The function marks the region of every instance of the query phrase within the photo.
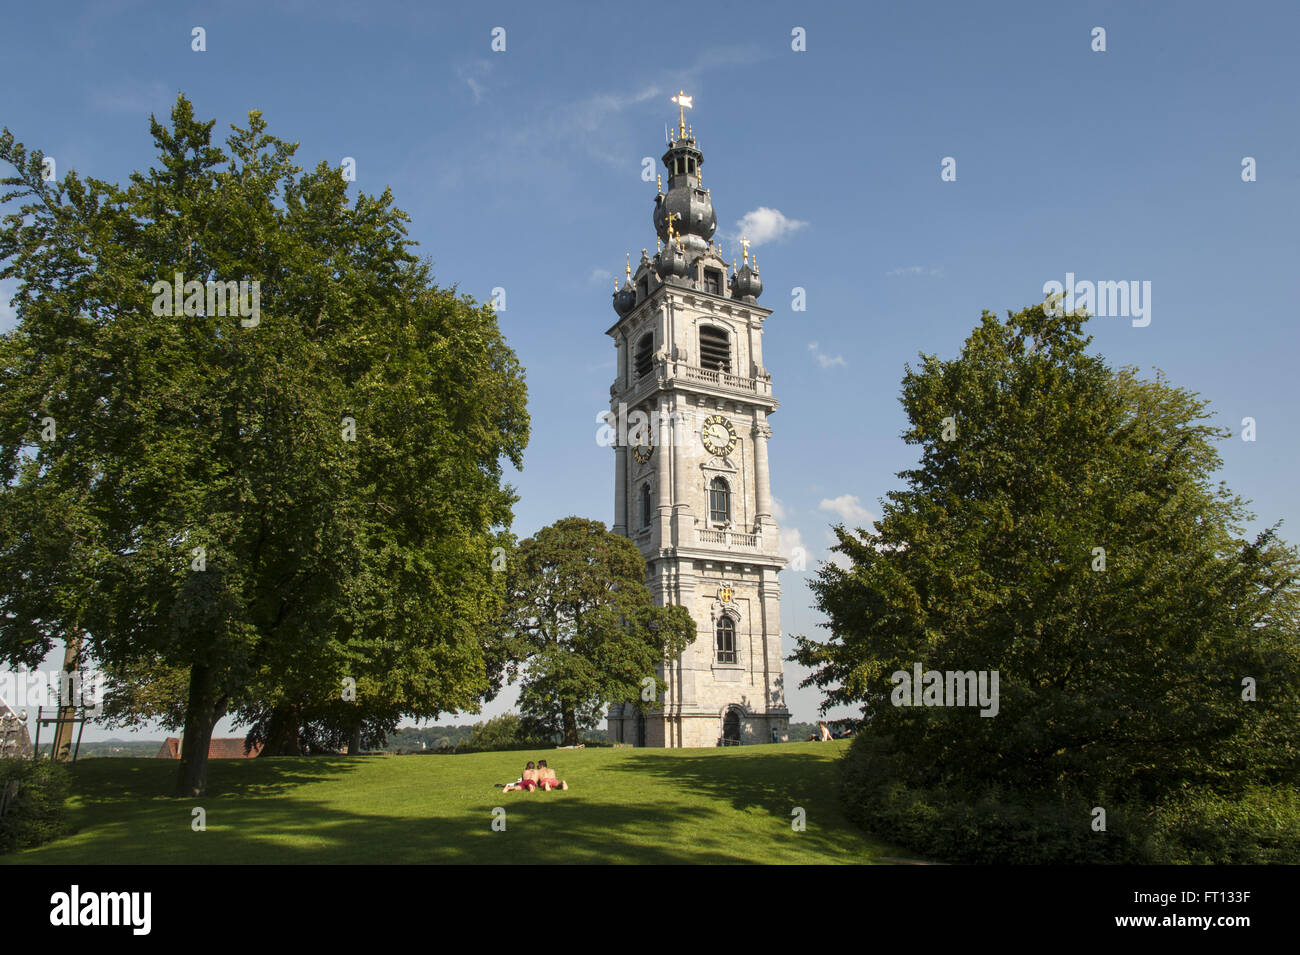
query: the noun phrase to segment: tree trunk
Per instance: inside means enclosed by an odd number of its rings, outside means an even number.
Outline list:
[[[362,727],[359,723],[353,727],[351,736],[348,743],[347,750],[347,755],[358,755],[361,751],[361,739]]]
[[[268,724],[265,745],[259,756],[303,756],[301,740],[301,722],[298,707],[282,704],[274,707]]]
[[[79,701],[75,697],[74,690],[80,687],[79,659],[82,634],[79,630],[69,631],[66,637],[64,661],[60,682],[60,703],[52,748],[52,758],[56,761],[70,760],[73,735],[73,721],[77,715],[76,706]],[[73,673],[77,675],[75,685],[72,678]]]
[[[215,671],[211,666],[195,664],[191,666],[188,701],[186,711],[176,795],[181,798],[190,798],[204,795],[206,788],[206,775],[211,737],[216,720]]]
[[[574,707],[565,705],[562,710],[564,745],[569,746],[576,746],[580,743],[576,718],[576,712]]]

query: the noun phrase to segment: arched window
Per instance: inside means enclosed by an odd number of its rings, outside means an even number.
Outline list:
[[[651,372],[653,365],[653,333],[647,332],[639,340],[636,346],[634,360],[635,371],[638,378],[644,377]]]
[[[715,631],[717,662],[721,663],[732,664],[736,663],[736,641],[735,622],[728,616],[724,614],[719,617]]]
[[[731,367],[730,354],[730,336],[725,329],[710,325],[703,325],[699,327],[700,361],[702,368],[730,372]],[[720,295],[720,284],[721,278],[719,273],[718,279]]]
[[[711,482],[709,488],[709,505],[710,519],[715,525],[730,522],[730,492],[729,487],[725,479],[721,477],[715,477]]]
[[[651,490],[648,483],[642,485],[640,493],[640,502],[641,528],[650,528],[652,519],[652,499]]]

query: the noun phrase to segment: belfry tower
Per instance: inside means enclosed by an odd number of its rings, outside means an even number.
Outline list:
[[[645,249],[635,272],[627,263],[625,281],[612,298],[618,320],[607,332],[617,343],[617,377],[611,388],[611,411],[620,426],[616,451],[614,532],[631,538],[647,561],[647,585],[658,603],[686,606],[697,623],[697,639],[659,673],[668,685],[663,701],[646,717],[632,705],[615,705],[608,714],[611,738],[642,746],[682,748],[787,741],[789,714],[785,704],[781,645],[778,528],[773,518],[768,463],[768,418],[778,407],[762,357],[762,328],[771,311],[756,304],[763,285],[744,239],[741,268],[732,260],[730,275],[720,247],[711,242],[717,224],[710,193],[701,182],[702,153],[684,116],[690,97],[678,95],[679,125],[669,136],[663,160],[669,174],[666,193],[661,181],[653,212],[657,251],[651,258]]]

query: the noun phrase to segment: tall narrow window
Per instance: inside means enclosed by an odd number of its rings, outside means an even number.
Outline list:
[[[718,295],[722,295],[722,274],[719,270],[707,268],[704,271],[704,281],[705,291],[711,294]]]
[[[644,377],[651,372],[653,365],[653,334],[648,332],[640,338],[636,346],[634,361],[635,370],[638,378]]]
[[[641,525],[642,529],[651,527],[652,515],[652,501],[651,490],[649,484],[645,484],[641,486],[640,498],[641,520]]]
[[[715,477],[711,482],[709,488],[709,502],[710,518],[712,522],[718,524],[730,522],[730,495],[729,486],[723,477]]]
[[[701,365],[705,369],[729,372],[731,367],[730,356],[730,343],[729,336],[726,330],[715,326],[705,325],[700,327],[699,333]]]
[[[733,620],[724,614],[719,619],[715,630],[717,663],[733,664],[736,662],[735,625]]]

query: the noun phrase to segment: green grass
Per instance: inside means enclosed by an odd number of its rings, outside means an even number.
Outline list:
[[[835,761],[848,744],[807,742],[716,750],[599,749],[430,756],[321,757],[214,761],[209,767],[209,796],[183,801],[166,796],[174,785],[177,763],[163,760],[99,759],[76,763],[71,811],[74,834],[47,845],[0,859],[9,864],[484,863],[867,863],[887,861],[899,852],[866,836],[844,818],[835,795]],[[568,792],[502,794],[492,783],[516,779],[525,759],[546,758],[571,787]],[[207,832],[191,831],[191,809],[206,809]],[[492,810],[499,805],[507,810],[505,832],[492,831]],[[791,830],[793,808],[806,810],[806,831]]]

